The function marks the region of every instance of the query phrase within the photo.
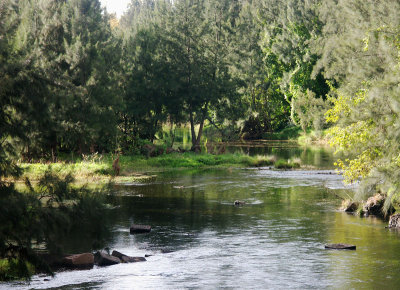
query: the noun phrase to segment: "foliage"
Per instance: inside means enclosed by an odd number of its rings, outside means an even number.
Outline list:
[[[399,3],[395,1],[380,2],[372,1],[348,1],[335,4],[326,2],[321,7],[320,13],[324,26],[325,36],[319,48],[322,53],[322,57],[317,64],[317,68],[323,67],[325,74],[336,80],[338,89],[332,91],[336,96],[332,100],[334,107],[327,114],[327,120],[336,125],[330,131],[332,145],[336,146],[338,150],[349,153],[350,157],[345,160],[339,160],[337,165],[341,167],[348,182],[362,181],[356,199],[365,200],[366,196],[375,194],[378,189],[388,195],[385,204],[385,209],[389,209],[390,203],[396,200],[399,196],[399,188],[398,183],[400,171],[398,162],[399,150],[399,137],[398,133],[399,113],[398,87],[399,65],[399,48],[398,41],[400,17],[395,11],[399,7]]]
[[[278,82],[279,87],[277,89],[290,105],[290,109],[291,121],[295,124],[301,126],[304,131],[309,127],[313,125],[315,130],[321,130],[323,115],[320,111],[325,109],[324,98],[329,89],[325,82],[325,78],[321,72],[313,69],[319,57],[318,53],[313,49],[314,43],[318,43],[321,36],[322,23],[318,16],[319,1],[315,1],[293,0],[289,1],[277,0],[264,1],[261,8],[262,14],[261,18],[264,24],[265,30],[262,44],[268,69],[273,78],[273,81]]]

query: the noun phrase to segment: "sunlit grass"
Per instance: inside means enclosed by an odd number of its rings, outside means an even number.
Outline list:
[[[107,182],[111,179],[115,182],[131,182],[140,181],[153,178],[153,175],[145,173],[177,169],[193,169],[216,168],[247,167],[256,167],[271,166],[275,165],[276,168],[298,168],[297,162],[293,162],[283,165],[283,161],[277,160],[275,156],[265,156],[263,155],[251,156],[240,154],[224,154],[220,155],[187,153],[180,153],[164,154],[156,157],[146,158],[145,156],[135,155],[120,156],[120,160],[119,164],[121,168],[120,176],[115,176],[112,167],[113,160],[111,155],[105,155],[100,158],[96,157],[96,159],[86,158],[82,160],[69,161],[45,164],[41,163],[24,163],[20,165],[24,170],[24,176],[32,180],[36,180],[45,173],[49,168],[53,172],[61,176],[72,174],[78,183],[102,183]]]

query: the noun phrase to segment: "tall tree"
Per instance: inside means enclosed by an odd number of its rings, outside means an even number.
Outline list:
[[[331,129],[332,145],[337,146],[338,150],[347,152],[352,154],[353,158],[338,161],[338,165],[344,170],[344,174],[348,182],[352,182],[362,179],[362,184],[357,199],[364,199],[366,195],[375,193],[378,189],[389,195],[386,205],[387,210],[392,201],[399,198],[400,187],[398,182],[400,175],[398,158],[400,150],[398,128],[400,120],[399,110],[400,106],[398,81],[399,73],[399,32],[400,17],[396,11],[400,8],[400,4],[396,1],[379,2],[375,1],[359,1],[353,0],[322,4],[320,11],[324,25],[324,37],[319,49],[323,52],[318,64],[318,69],[322,68],[327,76],[336,80],[338,85],[333,99],[334,107],[328,114],[328,120],[336,125]]]
[[[317,10],[319,6],[319,1],[291,0],[292,1],[270,0],[264,3],[261,11],[264,24],[264,50],[267,58],[278,59],[278,64],[274,68],[282,71],[281,88],[287,100],[291,105],[291,118],[294,123],[301,124],[304,129],[314,123],[317,127],[321,124],[322,114],[316,115],[310,121],[305,118],[324,110],[325,106],[323,100],[326,94],[329,90],[324,77],[319,70],[313,69],[319,56],[312,48],[313,43],[318,41],[321,35],[322,24],[318,17]],[[305,105],[312,101],[310,106]],[[316,101],[313,99],[321,99]]]
[[[63,114],[66,120],[63,125],[62,143],[73,150],[75,145],[80,152],[100,149],[107,150],[111,149],[110,145],[115,142],[117,121],[115,110],[120,104],[115,78],[119,59],[119,43],[114,39],[108,22],[108,18],[102,14],[100,2],[96,0],[70,0],[62,7],[61,16],[64,33],[64,43],[65,53],[61,56],[63,64],[74,89],[66,95]]]

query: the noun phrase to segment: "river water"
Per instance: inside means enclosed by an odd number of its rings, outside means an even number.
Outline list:
[[[178,289],[186,288],[205,289],[227,288],[232,289],[319,289],[323,288],[340,289],[397,289],[400,284],[400,233],[385,229],[386,223],[376,218],[361,218],[338,211],[341,201],[338,196],[350,195],[353,190],[343,185],[342,178],[331,170],[329,153],[319,153],[319,157],[310,157],[308,153],[303,156],[304,160],[314,161],[324,170],[276,171],[268,168],[165,172],[149,183],[117,185],[112,202],[116,208],[107,213],[107,231],[100,244],[132,256],[152,255],[145,262],[94,268],[90,270],[59,272],[54,277],[34,276],[30,283],[0,284],[0,288],[49,289]],[[66,245],[66,250],[75,253],[89,251],[93,246],[93,241],[88,241],[83,233],[77,233]],[[132,223],[152,225],[152,233],[143,235],[130,235],[129,227]],[[357,245],[357,251],[324,250],[325,243],[348,243]],[[233,206],[235,199],[247,202],[242,206]]]

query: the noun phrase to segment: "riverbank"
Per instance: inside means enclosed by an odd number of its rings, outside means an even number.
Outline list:
[[[262,139],[269,140],[280,140],[293,141],[303,146],[310,145],[315,145],[328,146],[327,130],[317,131],[309,129],[305,132],[298,126],[291,126],[284,129],[278,132],[270,134],[265,134]]]
[[[165,170],[221,168],[246,167],[251,167],[274,166],[279,169],[299,168],[301,163],[297,160],[286,160],[278,159],[274,156],[250,156],[242,154],[224,154],[220,155],[204,154],[187,153],[178,153],[166,154],[155,157],[147,158],[143,156],[121,155],[119,159],[120,173],[117,177],[113,168],[113,159],[111,155],[96,155],[92,157],[87,157],[83,160],[68,161],[68,160],[52,163],[25,163],[19,164],[24,171],[24,177],[28,178],[33,182],[39,179],[45,172],[49,170],[61,176],[69,174],[74,175],[76,183],[96,183],[100,184],[109,182],[111,180],[116,183],[143,182],[153,179],[156,173]]]

